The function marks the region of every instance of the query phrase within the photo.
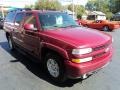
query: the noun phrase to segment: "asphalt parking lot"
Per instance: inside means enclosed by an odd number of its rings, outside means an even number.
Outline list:
[[[85,80],[81,81],[80,79],[74,80],[69,80],[62,84],[53,83],[47,76],[42,69],[42,67],[38,64],[32,62],[28,56],[22,54],[16,51],[12,52],[10,52],[7,42],[6,37],[5,39],[5,34],[3,30],[0,30],[0,90],[120,90],[120,36],[120,29],[118,29],[113,32],[106,32],[112,35],[114,39],[114,41],[113,45],[115,49],[112,61],[109,65],[97,73],[93,75]]]

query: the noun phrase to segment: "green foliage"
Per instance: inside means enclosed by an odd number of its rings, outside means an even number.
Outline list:
[[[25,8],[29,8],[34,9],[34,5],[25,5]]]
[[[107,19],[111,20],[110,19],[112,18],[113,14],[112,12],[108,12],[106,13]]]
[[[86,9],[90,11],[96,10],[96,6],[95,5],[96,1],[89,0],[85,6]]]
[[[82,17],[82,15],[77,15],[77,19],[81,19]]]
[[[116,13],[120,11],[120,0],[110,0],[110,11],[114,13]]]
[[[109,0],[89,0],[85,7],[86,7],[87,10],[93,11],[97,10],[95,11],[101,11],[105,13],[109,11]]]
[[[89,10],[89,11],[101,11],[104,12],[106,14],[107,19],[110,19],[112,17],[113,14],[112,13],[110,9],[110,2],[111,0],[89,0],[88,3],[86,4],[86,6],[85,6],[87,10]],[[114,1],[112,0],[112,1]],[[111,4],[112,4],[112,3]]]
[[[77,18],[80,18],[84,13],[85,15],[85,10],[84,6],[80,5],[74,5],[74,11],[77,15]],[[73,11],[73,5],[71,4],[69,5],[68,6],[68,10]]]
[[[86,9],[91,11],[96,10],[97,11],[101,11],[105,13],[110,12],[115,13],[120,11],[120,0],[89,0],[85,7],[86,7]]]
[[[62,6],[61,5],[57,0],[50,1],[48,0],[41,0],[43,1],[39,0],[35,3],[35,9],[48,10],[60,10]]]

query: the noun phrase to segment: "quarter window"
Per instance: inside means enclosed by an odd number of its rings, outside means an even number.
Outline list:
[[[5,19],[6,22],[10,22],[13,23],[15,14],[15,12],[9,12]]]

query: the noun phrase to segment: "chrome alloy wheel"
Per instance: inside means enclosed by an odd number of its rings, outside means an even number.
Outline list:
[[[108,26],[104,26],[103,29],[105,31],[109,31],[109,27]]]
[[[53,59],[48,59],[47,62],[47,68],[51,76],[54,76],[52,77],[57,78],[58,77],[60,73],[59,70],[59,66],[57,62]]]

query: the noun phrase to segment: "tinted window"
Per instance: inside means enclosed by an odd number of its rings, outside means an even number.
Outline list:
[[[14,21],[15,13],[16,12],[9,12],[6,17],[5,20],[7,22],[13,22]]]
[[[18,13],[15,18],[15,25],[18,25],[19,26],[24,17],[24,13]]]
[[[95,20],[96,19],[95,15],[88,15],[87,19],[90,20]]]

